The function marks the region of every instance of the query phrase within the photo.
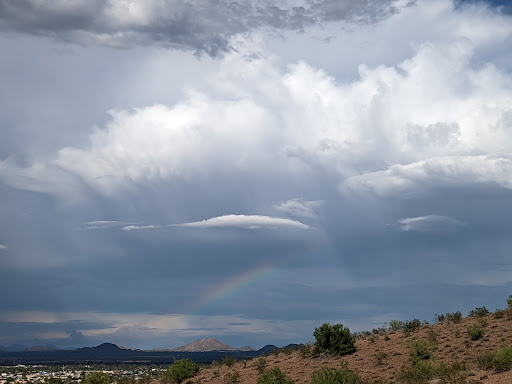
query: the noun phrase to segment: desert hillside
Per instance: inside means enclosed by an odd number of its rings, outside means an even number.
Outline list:
[[[204,368],[191,380],[195,383],[229,384],[235,382],[246,384],[256,384],[261,370],[277,367],[297,384],[311,383],[311,374],[323,367],[341,368],[345,365],[365,380],[386,383],[398,383],[405,382],[400,377],[401,373],[411,368],[410,351],[415,341],[422,340],[430,347],[430,357],[425,359],[430,365],[443,363],[449,365],[455,362],[465,364],[465,369],[452,381],[431,380],[432,383],[507,384],[512,383],[512,371],[498,372],[493,369],[482,369],[482,362],[486,353],[496,351],[503,347],[512,347],[512,311],[506,310],[490,314],[456,319],[456,322],[447,320],[431,325],[424,324],[414,331],[394,331],[387,329],[375,330],[359,336],[356,341],[356,353],[339,357],[322,354],[315,355],[308,353],[308,348],[275,352],[264,358],[232,363],[228,361]],[[472,338],[468,333],[468,327],[483,331]]]

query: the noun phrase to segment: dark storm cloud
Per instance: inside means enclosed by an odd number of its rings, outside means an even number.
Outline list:
[[[160,1],[130,2],[111,0],[79,1],[71,3],[58,0],[43,2],[31,0],[14,1],[2,0],[0,4],[0,27],[5,30],[52,37],[79,44],[94,44],[127,47],[136,45],[153,44],[207,53],[213,56],[230,49],[230,39],[237,34],[244,34],[261,27],[267,27],[277,30],[303,31],[307,27],[321,22],[342,20],[362,22],[375,22],[396,12],[393,0],[375,1],[341,1],[325,0],[321,1],[309,0],[305,2],[283,1],[277,3],[273,1],[238,1],[220,0],[209,2]]]

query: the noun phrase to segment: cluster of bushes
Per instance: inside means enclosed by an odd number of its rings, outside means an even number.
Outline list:
[[[361,378],[355,373],[346,368],[338,369],[325,367],[321,369],[312,373],[311,378],[311,384],[369,384],[369,382]]]
[[[445,314],[436,314],[435,317],[436,322],[441,323],[446,321],[449,322],[454,323],[456,324],[461,322],[462,318],[462,313],[459,311],[458,311],[451,313],[449,312]]]
[[[504,347],[496,351],[488,352],[483,353],[477,357],[477,363],[480,368],[486,370],[493,370],[496,372],[501,372],[508,371],[512,369],[512,347]]]
[[[478,307],[474,309],[469,312],[469,317],[472,317],[479,318],[487,316],[490,312],[489,311],[485,306],[481,307]]]
[[[430,382],[435,379],[439,379],[441,383],[466,383],[467,369],[466,364],[461,364],[456,362],[450,365],[447,365],[443,363],[435,364],[425,361],[420,361],[409,369],[403,370],[399,376],[399,382],[405,384],[425,384]]]
[[[338,369],[324,367],[319,370],[312,373],[311,378],[311,384],[370,384],[370,382],[361,378],[360,376],[345,367]],[[262,373],[259,377],[258,384],[293,384],[294,382],[289,378],[277,367]]]

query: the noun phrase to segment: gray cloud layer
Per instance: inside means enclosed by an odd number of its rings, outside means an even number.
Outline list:
[[[158,0],[144,1],[100,0],[83,0],[71,2],[59,0],[43,2],[32,0],[0,0],[0,29],[52,37],[79,44],[94,44],[124,47],[137,45],[154,44],[181,49],[189,49],[199,52],[205,52],[213,56],[230,49],[230,39],[239,34],[244,34],[261,27],[282,30],[301,31],[308,26],[328,21],[340,21],[375,22],[396,12],[395,0],[361,1],[308,0],[254,1],[247,0],[235,1],[226,0],[206,1],[166,1]]]
[[[286,16],[270,21],[270,3],[250,3],[249,16],[238,10],[241,27],[230,27],[213,8],[210,16],[200,3],[178,3],[171,13],[157,11],[171,2],[135,2],[132,10],[123,2],[2,2],[2,20],[0,72],[5,73],[0,91],[0,252],[2,305],[0,316],[0,344],[15,342],[77,346],[111,340],[130,347],[170,347],[210,335],[237,346],[310,341],[314,327],[323,322],[342,322],[355,330],[370,329],[392,319],[431,318],[436,313],[458,310],[465,312],[477,306],[502,307],[511,290],[512,144],[512,19],[479,3],[457,8],[451,0],[424,0],[406,8],[406,1],[392,4],[401,11],[370,25],[393,9],[378,11],[377,3],[345,2],[303,2],[310,19],[294,25]],[[154,37],[184,7],[197,7],[197,30]],[[203,33],[228,30],[215,50],[209,50],[210,38]],[[227,50],[221,58],[195,57],[192,51]],[[152,45],[123,50],[86,44]],[[238,30],[252,32],[235,37],[242,40],[235,51],[228,48]],[[41,13],[39,18],[15,13],[26,6]],[[351,23],[326,21],[331,17],[359,21]],[[278,2],[277,8],[292,10],[291,2]],[[180,50],[163,49],[153,44],[174,45]],[[57,39],[85,43],[81,46],[64,44]],[[194,21],[184,10],[184,26]],[[265,19],[253,18],[255,12],[265,13]],[[293,32],[308,24],[301,35]]]

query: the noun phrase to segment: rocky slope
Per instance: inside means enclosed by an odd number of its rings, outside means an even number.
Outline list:
[[[399,383],[399,375],[405,369],[409,369],[412,365],[409,359],[411,344],[414,340],[427,340],[432,346],[432,362],[437,363],[442,362],[446,364],[457,362],[466,364],[465,384],[512,384],[512,371],[499,373],[483,370],[478,367],[477,360],[485,351],[494,351],[505,346],[512,347],[512,313],[500,319],[496,314],[490,314],[481,320],[474,318],[465,318],[458,324],[447,322],[425,326],[412,333],[392,332],[367,336],[356,341],[356,353],[340,357],[321,355],[314,357],[305,357],[301,351],[273,353],[266,357],[267,368],[278,367],[297,384],[309,384],[313,372],[325,366],[339,369],[344,364],[367,380],[378,380],[382,383]],[[192,382],[224,384],[226,375],[235,371],[239,373],[238,384],[256,384],[259,376],[256,366],[258,358],[243,362],[239,362],[231,367],[220,365],[202,369]],[[468,326],[481,324],[486,321],[484,337],[472,341],[467,332]],[[438,380],[431,383],[440,383]]]

